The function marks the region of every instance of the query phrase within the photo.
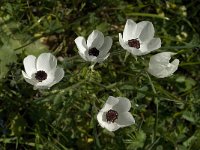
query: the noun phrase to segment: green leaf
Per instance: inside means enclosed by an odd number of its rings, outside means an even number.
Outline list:
[[[196,136],[194,135],[192,136],[185,141],[184,140],[183,144],[185,147],[189,147],[192,146],[192,142],[193,143],[197,140],[198,140]]]
[[[19,136],[23,134],[27,125],[26,121],[24,119],[21,115],[17,114],[19,115],[14,116],[11,120],[11,126],[10,127],[11,131],[11,135]]]
[[[126,147],[130,150],[137,150],[138,148],[142,148],[144,145],[146,138],[146,134],[141,130],[138,132],[134,134],[136,135],[130,135],[131,139],[129,141],[129,139],[124,142],[129,143],[128,147]]]
[[[9,47],[11,46],[5,45],[4,46],[0,48],[0,79],[4,78],[9,70],[8,65],[17,61],[17,57],[15,52],[13,51],[14,50]]]
[[[199,34],[193,34],[192,40],[190,41],[189,45],[200,45],[200,39]]]
[[[192,112],[186,111],[184,111],[182,117],[188,121],[192,122],[193,123],[197,122],[195,121],[195,117]]]
[[[109,27],[109,24],[105,22],[101,23],[96,27],[96,29],[101,31],[102,32],[106,32]]]
[[[25,47],[25,54],[28,55],[33,55],[37,56],[42,53],[45,52],[49,51],[48,50],[48,47],[40,42],[39,40],[38,40],[34,42]]]
[[[156,150],[163,150],[163,146],[161,145],[160,145],[156,147]]]

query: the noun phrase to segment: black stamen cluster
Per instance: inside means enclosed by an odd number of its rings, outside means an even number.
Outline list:
[[[133,48],[139,49],[140,47],[140,42],[136,39],[130,39],[132,40],[128,40],[128,45],[131,47],[135,47]]]
[[[109,110],[106,114],[107,123],[109,120],[109,122],[113,122],[114,124],[114,121],[118,118],[118,114],[117,111],[113,110]]]
[[[91,48],[90,50],[89,48],[89,53],[88,51],[89,55],[96,56],[96,58],[99,54],[99,50],[98,50],[95,48]]]
[[[35,74],[35,79],[36,79],[40,82],[41,82],[46,79],[47,79],[47,73],[45,71],[41,70],[39,72],[38,70]]]

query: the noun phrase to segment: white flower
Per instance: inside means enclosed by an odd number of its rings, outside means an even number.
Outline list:
[[[119,33],[119,41],[121,46],[129,52],[136,56],[144,55],[149,53],[152,51],[157,49],[161,47],[161,42],[160,38],[154,38],[154,28],[152,23],[148,21],[143,21],[136,24],[133,20],[129,19],[128,19],[125,26],[123,33],[123,39],[121,33]]]
[[[108,100],[107,100],[105,105],[104,106],[99,112],[97,116],[97,119],[101,127],[105,128],[110,131],[114,131],[120,128],[125,127],[131,125],[135,123],[135,121],[132,115],[129,111],[131,107],[131,103],[130,103],[129,99],[128,99],[124,97],[116,97],[109,96]]]
[[[163,53],[159,53],[155,55],[151,56],[148,69],[147,71],[152,75],[158,78],[162,78],[167,77],[173,74],[177,69],[179,64],[179,60],[177,59],[176,59],[170,63],[169,61],[170,61],[172,55],[175,55],[175,53],[169,52],[161,52]]]
[[[80,36],[75,39],[75,42],[79,51],[78,51],[80,55],[84,60],[94,62],[102,62],[106,59],[108,58],[109,54],[110,53],[108,53],[112,45],[112,38],[108,36],[104,37],[103,33],[97,30],[94,30],[89,36],[87,40],[87,44],[86,45],[86,41],[84,37]]]
[[[58,67],[57,66],[57,59],[50,53],[41,53],[37,59],[34,55],[30,55],[24,58],[23,62],[25,70],[25,71],[26,72],[22,71],[22,74],[24,78],[26,81],[27,82],[33,85],[34,85],[34,89],[44,89],[49,88],[60,81],[63,77],[64,75],[64,71],[62,68]]]

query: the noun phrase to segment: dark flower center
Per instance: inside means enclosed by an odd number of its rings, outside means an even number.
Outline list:
[[[115,120],[118,119],[118,115],[117,111],[113,110],[109,110],[106,114],[107,123],[109,120],[109,122],[113,122],[113,124]]]
[[[128,40],[128,45],[131,47],[135,47],[133,48],[139,49],[140,47],[140,42],[136,39],[130,39],[132,40]]]
[[[89,48],[89,53],[88,51],[89,55],[96,56],[96,58],[99,54],[99,50],[98,50],[95,48],[91,48],[90,50]]]
[[[41,82],[46,79],[47,79],[47,73],[45,71],[41,70],[39,72],[38,70],[35,74],[35,78],[40,82]]]

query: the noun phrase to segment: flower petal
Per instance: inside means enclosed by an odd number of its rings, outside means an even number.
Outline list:
[[[113,132],[114,131],[118,130],[120,127],[117,123],[113,122],[115,123],[109,122],[110,123],[106,122],[104,127],[109,131]]]
[[[169,52],[163,52],[152,56],[150,59],[149,66],[147,71],[154,76],[158,78],[162,78],[167,77],[173,74],[177,69],[179,64],[179,60],[177,59],[176,59],[171,63],[169,63],[170,60],[172,55],[176,54],[175,53]]]
[[[148,50],[150,51],[158,49],[161,47],[161,42],[160,38],[154,38],[152,39],[151,39],[147,45]]]
[[[87,40],[87,45],[89,49],[92,48],[101,49],[99,48],[103,45],[104,41],[104,37],[103,33],[97,30],[94,30],[89,36]]]
[[[35,85],[36,83],[36,81],[28,76],[23,70],[22,73],[22,74],[26,82],[27,82],[32,85]]]
[[[130,48],[124,41],[122,37],[122,35],[123,34],[119,33],[119,42],[122,47],[126,50],[130,52]]]
[[[87,47],[85,38],[81,36],[80,36],[76,38],[75,41],[77,47],[80,53],[84,54],[85,52],[88,48]]]
[[[55,70],[55,69],[57,65],[57,60],[55,56],[50,53],[43,53],[41,54],[40,54],[38,58],[36,64],[38,72],[40,70],[46,71],[45,72],[47,73],[51,71],[51,70]]]
[[[86,58],[88,57],[84,54],[86,53],[80,53],[82,52],[78,51],[79,55],[86,61],[90,61]]]
[[[115,123],[109,122],[107,122],[106,119],[106,113],[101,111],[97,114],[97,119],[99,123],[102,128],[105,128],[110,131],[115,131],[121,127],[116,123],[114,122]]]
[[[139,56],[144,55],[149,53],[151,51],[148,51],[147,46],[145,42],[143,42],[142,44],[141,42],[140,49],[134,49],[134,51],[135,55]]]
[[[161,47],[161,42],[160,38],[154,38],[152,39],[148,42],[143,42],[141,43],[139,51],[137,50],[133,51],[135,52],[135,55],[142,56],[140,55],[145,55]]]
[[[109,96],[105,104],[101,110],[102,111],[106,112],[111,109],[113,109],[111,108],[119,102],[119,99],[112,96]]]
[[[35,74],[36,70],[36,57],[32,55],[28,55],[30,56],[25,57],[23,61],[24,66],[25,70],[25,71],[30,78],[34,72]]]
[[[104,128],[105,126],[106,121],[107,123],[106,118],[105,112],[99,111],[99,113],[97,115],[97,119],[99,123],[101,126],[102,127]]]
[[[152,75],[158,78],[164,78],[172,75],[171,70],[170,72],[171,68],[172,67],[168,68],[168,71],[166,68],[162,70],[160,70],[160,72],[155,73],[154,71],[154,75],[153,73]]]
[[[102,57],[98,57],[97,60],[98,63],[101,63],[109,57],[110,53],[109,52],[106,56]]]
[[[105,57],[111,48],[113,41],[111,37],[107,36],[104,38],[104,43],[103,44],[99,50],[99,52],[100,52],[98,57]]]
[[[164,65],[167,65],[168,64],[170,59],[172,58],[170,57],[176,53],[168,52],[162,52],[157,54],[156,54],[152,56],[151,56],[150,60],[150,64],[155,64],[160,63]]]
[[[152,23],[148,21],[144,21],[140,22],[137,24],[136,35],[142,42],[151,40],[153,38],[154,34],[155,33],[154,28]]]
[[[118,112],[119,113],[126,112],[130,110],[131,106],[130,100],[124,97],[117,97],[116,99],[120,100],[118,102],[118,103],[113,106],[112,109]]]
[[[167,55],[170,53],[158,53],[158,54],[151,56],[149,63],[149,66],[147,70],[150,74],[158,78],[162,78],[166,76],[166,67],[169,65],[170,55]]]
[[[128,46],[128,43],[127,45],[125,41],[124,43],[124,39],[123,41],[122,36],[120,32],[119,34],[119,42],[122,47],[130,53],[135,56],[140,55],[142,55],[141,51],[138,49]]]
[[[167,72],[168,72],[168,76],[172,75],[178,68],[179,62],[178,58],[177,60],[176,58],[175,60],[170,63],[169,62],[169,67],[166,68]]]
[[[57,83],[61,81],[64,76],[64,72],[63,68],[57,67],[54,74],[54,80],[52,84],[48,86],[50,87]]]
[[[93,62],[97,62],[97,57],[92,55],[89,55],[88,49],[84,54],[85,60],[88,61]]]
[[[118,120],[117,118],[116,122],[120,127],[123,127],[131,125],[135,123],[135,120],[130,112],[125,112],[123,113],[119,113]]]
[[[136,30],[137,26],[137,25],[133,20],[129,19],[126,21],[126,22],[123,33],[123,40],[127,42],[129,40],[137,38],[135,35]]]
[[[158,78],[162,78],[163,76],[163,72],[165,69],[166,68],[162,65],[157,64],[155,65],[149,64],[149,66],[147,70],[150,74]]]
[[[53,83],[55,78],[53,74],[54,73],[48,72],[47,75],[47,79],[42,81],[43,82],[38,82],[35,84],[35,88],[38,89],[46,89],[51,87]]]
[[[176,59],[170,63],[175,66],[173,67],[176,68],[175,70],[177,70],[178,66],[180,62],[178,59]]]

